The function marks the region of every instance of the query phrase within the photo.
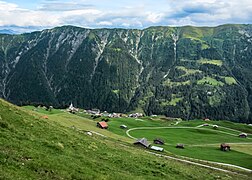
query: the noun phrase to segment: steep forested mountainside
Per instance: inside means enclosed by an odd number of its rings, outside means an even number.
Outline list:
[[[200,118],[226,119],[243,122],[252,122],[252,25],[224,25],[216,27],[194,27],[190,26],[180,27],[151,27],[143,30],[127,29],[89,29],[67,26],[20,35],[0,35],[0,96],[16,104],[51,104],[55,106],[64,106],[72,102],[77,106],[85,108],[98,108],[102,110],[123,112],[134,110],[142,110],[149,114],[163,114],[173,117],[181,117],[185,119]]]

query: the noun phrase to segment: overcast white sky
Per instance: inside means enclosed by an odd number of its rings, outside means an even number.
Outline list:
[[[252,0],[60,0],[0,0],[0,29],[7,28],[21,31],[34,30],[65,25],[72,25],[90,28],[114,27],[131,28],[137,28],[141,29],[145,27],[162,25],[169,26],[194,25],[199,26],[214,26],[229,23],[239,23],[252,24]]]

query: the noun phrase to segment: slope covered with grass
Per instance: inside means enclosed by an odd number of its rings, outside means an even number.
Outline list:
[[[112,139],[95,136],[88,136],[84,133],[79,132],[73,129],[61,126],[55,122],[40,118],[40,116],[28,111],[23,110],[0,99],[0,179],[215,179],[220,176],[223,179],[237,179],[242,178],[237,175],[224,173],[164,159],[149,155],[142,150]]]

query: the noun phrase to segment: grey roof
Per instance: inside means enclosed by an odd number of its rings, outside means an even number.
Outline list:
[[[140,138],[142,139],[138,139],[134,144],[140,144],[146,147],[149,147],[150,145],[150,144],[147,140],[146,138]]]

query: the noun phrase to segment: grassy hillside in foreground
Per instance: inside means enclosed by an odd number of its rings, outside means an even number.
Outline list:
[[[125,146],[111,139],[85,135],[70,128],[63,127],[58,124],[36,116],[1,100],[0,102],[0,179],[134,179],[216,179],[221,177],[221,179],[241,179],[240,175],[229,174],[211,170],[160,158],[146,154],[140,149]]]
[[[138,130],[131,131],[130,134],[136,137],[146,137],[150,142],[157,137],[164,139],[167,144],[163,146],[169,155],[173,154],[207,160],[227,163],[237,165],[244,167],[251,168],[252,159],[250,148],[252,144],[245,144],[252,142],[249,138],[245,139],[236,137],[225,133],[237,134],[241,133],[241,129],[249,133],[251,132],[251,127],[244,124],[225,121],[209,121],[208,124],[218,124],[220,128],[214,129],[211,127],[203,127],[196,129],[198,130],[192,128],[207,123],[203,120],[181,121],[176,126],[174,120],[169,120],[163,117],[154,117],[132,118],[122,117],[124,118],[109,118],[109,130],[103,130],[96,127],[96,122],[101,121],[104,117],[94,119],[89,115],[85,113],[77,113],[78,116],[67,113],[62,113],[62,110],[53,109],[48,117],[48,121],[54,121],[66,127],[70,127],[74,126],[79,129],[89,131],[95,131],[104,135],[117,141],[126,142],[130,143],[129,146],[135,141],[126,135],[126,130],[119,127],[123,124],[127,125],[128,129],[139,127],[166,127],[170,129]],[[239,143],[234,146],[234,144],[231,145],[232,152],[226,153],[219,150],[219,145],[224,142],[229,143]],[[32,109],[43,116],[49,112],[47,110],[32,108],[29,106],[25,106],[24,109]],[[187,149],[183,150],[175,148],[176,143],[185,143]],[[177,126],[184,126],[190,129],[176,129]],[[245,143],[242,147],[240,143]]]

